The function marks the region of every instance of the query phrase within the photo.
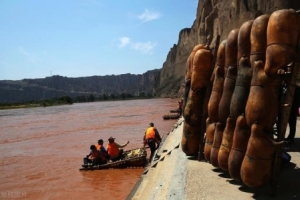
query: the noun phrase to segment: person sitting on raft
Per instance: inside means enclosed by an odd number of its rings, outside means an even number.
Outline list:
[[[119,160],[120,160],[123,154],[123,149],[118,149],[121,148],[126,147],[129,142],[130,141],[126,141],[128,142],[122,145],[119,144],[115,142],[115,138],[111,137],[108,139],[109,143],[107,146],[107,151],[110,158],[113,162]]]
[[[101,151],[103,155],[104,155],[107,160],[109,160],[109,156],[106,149],[105,148],[103,144],[103,139],[99,139],[97,144],[95,145],[98,151]]]
[[[98,151],[95,145],[91,145],[90,148],[91,152],[84,158],[83,159],[84,165],[81,166],[86,167],[88,167],[90,163],[91,165],[92,166],[103,164],[106,164],[107,162],[106,158],[104,156],[101,151]]]

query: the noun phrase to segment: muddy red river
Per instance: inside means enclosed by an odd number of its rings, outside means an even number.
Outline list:
[[[116,142],[120,144],[131,141],[124,149],[125,150],[141,147],[143,135],[150,122],[154,123],[161,135],[166,136],[171,130],[176,120],[163,120],[162,115],[170,114],[170,110],[177,109],[177,99],[152,99],[150,100],[137,100],[83,103],[70,105],[24,109],[2,110],[0,112],[0,199],[22,198],[33,199],[125,199],[143,172],[143,169],[119,169],[88,171],[79,171],[83,157],[87,155],[91,144],[96,144],[98,140],[102,138],[106,147],[108,138],[112,136],[116,138]]]

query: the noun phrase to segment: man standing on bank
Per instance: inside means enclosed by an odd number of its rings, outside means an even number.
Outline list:
[[[150,123],[149,126],[146,131],[143,140],[144,138],[144,148],[146,144],[147,145],[149,146],[151,152],[149,160],[151,163],[152,158],[154,155],[155,151],[158,147],[158,146],[161,142],[161,137],[157,129],[155,128],[153,123]],[[157,147],[156,145],[157,142]]]
[[[293,144],[296,132],[297,118],[300,105],[300,87],[298,86],[296,86],[293,99],[288,123],[289,123],[289,127],[290,131],[288,137],[284,140],[289,144]]]

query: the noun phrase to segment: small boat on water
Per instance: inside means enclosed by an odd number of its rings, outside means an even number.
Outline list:
[[[80,168],[79,170],[94,170],[111,169],[118,168],[116,169],[127,168],[138,168],[145,167],[145,166],[147,162],[147,153],[145,149],[143,148],[135,148],[137,149],[128,150],[123,152],[123,155],[121,159],[117,161],[113,162],[109,162],[106,164],[101,165],[97,165],[85,167]]]
[[[180,113],[180,109],[173,109],[175,110],[170,110],[170,113]]]
[[[180,114],[174,114],[172,115],[163,115],[163,117],[161,117],[165,120],[172,119],[178,119],[180,116]]]
[[[164,115],[161,117],[165,120],[174,119],[178,119],[179,118],[181,114],[181,110],[179,109],[173,109],[175,110],[170,110],[170,113],[177,113],[175,114]]]

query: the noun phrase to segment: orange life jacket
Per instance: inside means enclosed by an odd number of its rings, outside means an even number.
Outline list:
[[[155,131],[154,127],[149,127],[148,129],[147,127],[145,138],[146,140],[151,139],[156,139],[155,135]]]
[[[106,158],[103,153],[102,151],[101,153],[101,145],[97,144],[95,145],[98,153],[94,153],[95,155],[96,156],[94,157],[93,152],[92,150],[92,159],[93,157],[95,158],[97,158],[97,157],[101,158],[102,161],[106,160]]]
[[[109,143],[107,146],[107,151],[110,157],[113,158],[118,156],[119,154],[119,149],[115,143]]]
[[[97,142],[97,144],[95,144],[97,150],[99,151],[101,148],[101,144],[100,146]]]
[[[97,151],[91,151],[91,159],[94,159],[99,157],[99,151],[95,150]]]

